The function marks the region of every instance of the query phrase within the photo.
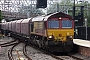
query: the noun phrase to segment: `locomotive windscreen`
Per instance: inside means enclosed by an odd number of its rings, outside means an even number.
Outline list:
[[[72,20],[62,20],[62,28],[72,28]]]
[[[48,23],[48,27],[51,28],[59,28],[59,21],[57,20],[50,20]]]

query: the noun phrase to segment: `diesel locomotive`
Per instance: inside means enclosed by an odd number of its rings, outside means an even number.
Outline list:
[[[74,21],[70,15],[60,12],[56,12],[56,13],[45,15],[35,17],[31,18],[18,20],[4,23],[1,24],[2,29],[5,31],[7,31],[6,34],[8,34],[9,33],[11,37],[13,37],[20,40],[20,41],[24,41],[28,43],[33,44],[39,47],[40,48],[46,49],[51,52],[68,52],[72,50],[73,46],[74,30]]]

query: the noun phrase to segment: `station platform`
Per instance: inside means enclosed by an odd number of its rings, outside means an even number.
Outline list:
[[[90,56],[90,41],[88,40],[77,39],[73,39],[74,44],[78,45],[78,53],[79,53],[86,56]]]
[[[73,39],[74,44],[81,46],[82,46],[90,48],[90,41],[88,40],[77,39]]]

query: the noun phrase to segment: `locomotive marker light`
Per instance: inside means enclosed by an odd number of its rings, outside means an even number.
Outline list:
[[[61,20],[63,18],[60,17],[59,19]]]
[[[85,22],[86,30],[86,41],[87,39],[87,18],[85,18]]]

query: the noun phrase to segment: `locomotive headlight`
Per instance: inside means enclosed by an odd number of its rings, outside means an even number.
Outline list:
[[[51,35],[47,37],[49,38],[47,39],[51,39],[50,40],[55,38],[53,37],[55,36]]]
[[[69,38],[74,38],[71,36],[69,36]]]
[[[61,20],[63,18],[60,17],[59,19]]]
[[[51,39],[53,37],[51,36],[47,37]]]

